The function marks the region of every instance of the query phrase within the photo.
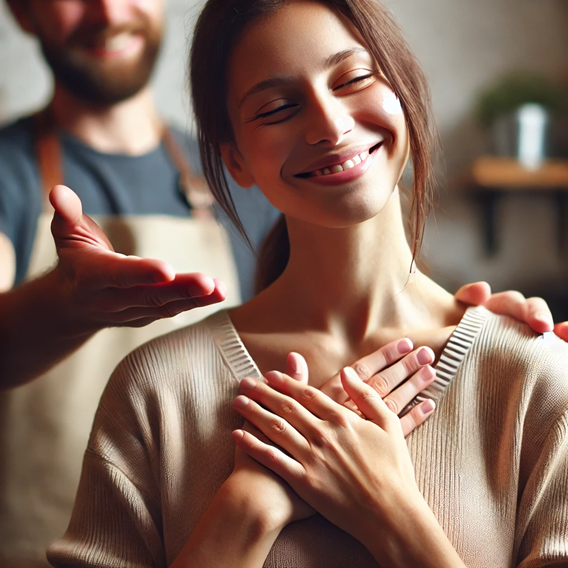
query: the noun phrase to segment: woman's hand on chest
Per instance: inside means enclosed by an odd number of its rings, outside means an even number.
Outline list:
[[[318,390],[276,372],[267,373],[268,384],[250,379],[243,380],[241,384],[242,395],[235,400],[236,409],[278,447],[269,444],[249,432],[238,430],[233,433],[234,442],[250,456],[275,473],[291,486],[297,495],[332,522],[364,543],[382,527],[404,519],[402,512],[423,500],[415,482],[413,467],[407,450],[400,419],[388,407],[376,391],[360,379],[352,369],[342,371],[342,382],[346,392],[363,416],[359,415],[332,400]]]

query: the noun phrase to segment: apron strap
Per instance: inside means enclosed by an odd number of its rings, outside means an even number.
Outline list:
[[[45,200],[54,186],[63,183],[62,160],[61,144],[57,132],[55,120],[49,106],[32,117],[34,127],[36,156],[38,164],[41,183]],[[179,174],[180,189],[185,196],[192,210],[192,216],[196,218],[212,218],[214,199],[204,178],[194,173],[184,153],[168,127],[164,124],[162,134],[162,141],[166,150]]]
[[[180,178],[180,189],[185,196],[192,208],[192,215],[197,218],[209,218],[213,216],[213,208],[214,199],[208,186],[204,178],[194,173],[184,153],[168,127],[164,124],[162,138],[166,149],[179,173]]]

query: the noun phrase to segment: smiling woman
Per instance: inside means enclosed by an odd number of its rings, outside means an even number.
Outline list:
[[[227,190],[224,168],[245,188],[256,184],[284,216],[288,257],[274,282],[246,304],[156,340],[134,352],[117,368],[101,402],[88,448],[74,514],[66,535],[49,550],[53,566],[327,567],[521,567],[568,566],[568,347],[556,338],[538,336],[523,325],[480,309],[464,310],[451,296],[415,268],[432,181],[432,134],[428,90],[422,73],[386,9],[374,0],[208,0],[198,22],[191,54],[192,88],[205,175],[218,201],[240,227]],[[410,157],[414,168],[411,245],[407,243],[397,184]],[[327,378],[340,372],[341,389],[331,398],[324,393]],[[289,352],[287,374],[278,373]],[[344,366],[363,356],[355,370]],[[427,366],[436,357],[436,377]],[[426,346],[408,355],[413,343]]]

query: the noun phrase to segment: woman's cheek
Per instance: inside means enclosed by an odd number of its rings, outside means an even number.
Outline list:
[[[381,105],[384,112],[393,117],[403,115],[403,110],[399,99],[393,91],[387,90],[383,95],[382,103]]]

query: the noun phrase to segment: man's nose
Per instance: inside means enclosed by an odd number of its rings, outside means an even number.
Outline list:
[[[129,21],[133,12],[133,6],[136,2],[132,0],[88,0],[89,15],[89,20],[93,23],[111,25],[118,25]]]
[[[306,142],[311,145],[319,144],[323,145],[336,146],[354,128],[354,120],[349,111],[342,101],[332,97],[321,97],[315,97],[308,106],[306,121],[307,126],[306,135]]]

